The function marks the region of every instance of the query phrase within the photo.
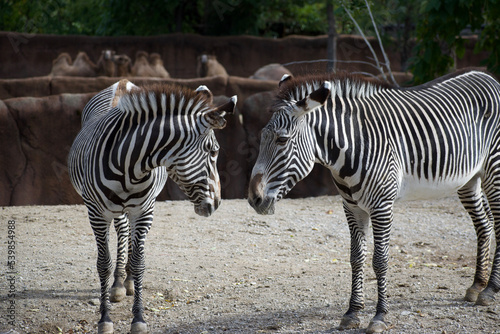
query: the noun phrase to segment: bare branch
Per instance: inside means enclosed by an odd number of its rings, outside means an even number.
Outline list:
[[[295,61],[282,64],[280,65],[284,66],[297,64],[308,63],[327,62],[332,62],[332,60],[330,59],[316,59],[318,60],[313,60]],[[334,62],[339,63],[354,63],[368,65],[374,68],[375,69],[379,70],[379,67],[369,62],[363,61],[352,60],[348,61],[344,60],[338,60],[338,59]]]
[[[366,37],[361,28],[357,22],[352,15],[348,8],[344,5],[342,6],[356,27],[362,37],[370,50],[373,56],[376,63],[376,68],[380,71],[383,78],[387,81],[384,71],[380,64],[378,60],[378,58],[374,50],[369,42]]]
[[[399,86],[394,77],[392,73],[392,71],[390,67],[390,62],[385,51],[375,22],[372,14],[371,9],[367,0],[365,0],[365,3],[373,25],[377,38],[379,42],[380,48],[385,60],[385,65],[391,78],[391,79],[396,86]],[[385,74],[384,75],[384,79],[386,79]]]

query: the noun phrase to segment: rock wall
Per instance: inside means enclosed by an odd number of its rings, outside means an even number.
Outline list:
[[[0,102],[0,169],[0,206],[15,205],[50,205],[83,203],[80,197],[74,190],[69,179],[66,160],[73,141],[80,129],[81,110],[95,93],[75,94],[66,93],[42,97],[24,97],[7,99]],[[242,79],[231,85],[219,87],[220,91],[232,92],[229,96],[239,93],[241,104],[235,115],[227,117],[228,123],[225,129],[215,132],[221,147],[218,163],[223,198],[246,198],[249,177],[258,152],[258,137],[260,130],[270,117],[266,107],[271,101],[273,94],[265,91],[271,89],[269,82],[248,87],[244,85],[247,79]],[[319,174],[315,171],[293,191],[292,197],[334,194],[333,184],[329,182],[330,187],[325,186],[325,170],[320,170]],[[170,179],[158,200],[186,199],[184,195]],[[259,89],[265,92],[255,94],[247,98],[244,92],[251,92]],[[215,104],[226,102],[227,97],[215,97]],[[95,89],[97,84],[93,82],[87,82],[90,91]],[[69,80],[66,85],[83,83]],[[273,81],[272,86],[277,86]]]
[[[142,50],[151,53],[159,53],[166,69],[173,78],[196,78],[196,58],[203,53],[214,54],[230,75],[249,78],[258,68],[271,63],[289,64],[287,66],[295,75],[326,70],[326,62],[312,63],[299,63],[305,61],[312,61],[326,58],[327,35],[313,37],[301,36],[291,36],[279,39],[244,36],[215,37],[190,34],[174,34],[146,37],[131,36],[113,37],[41,35],[9,32],[0,32],[0,78],[23,78],[49,75],[54,58],[65,51],[74,59],[79,51],[85,51],[95,63],[104,49],[113,49],[118,54],[127,54],[133,61],[137,51]],[[373,56],[363,39],[359,36],[347,35],[339,35],[337,45],[338,69],[378,74],[377,70],[363,61],[372,63]],[[472,36],[467,38],[465,57],[457,61],[457,68],[480,65],[480,61],[488,56],[486,52],[474,53],[473,49],[477,38]],[[385,48],[393,71],[403,71],[396,43],[386,42]],[[369,38],[370,43],[381,61],[383,60],[378,41],[373,38]]]
[[[66,160],[72,141],[80,127],[80,116],[84,105],[93,94],[65,94],[40,98],[28,97],[7,100],[0,103],[0,166],[0,205],[62,204],[67,203],[80,203],[79,195],[73,190],[68,176]]]
[[[34,205],[82,203],[69,181],[66,164],[68,151],[80,127],[81,111],[86,103],[95,93],[116,82],[118,78],[101,77],[91,78],[67,77],[47,77],[54,59],[62,52],[67,52],[74,58],[79,51],[85,51],[95,62],[103,49],[112,49],[121,54],[127,54],[133,59],[137,50],[160,53],[166,68],[174,79],[131,78],[132,82],[139,85],[152,81],[173,82],[196,88],[202,84],[207,85],[215,95],[224,96],[238,95],[238,112],[228,119],[228,126],[216,134],[222,148],[218,163],[221,180],[223,198],[245,198],[247,191],[247,183],[258,153],[259,132],[270,117],[267,109],[278,82],[253,80],[247,78],[262,66],[272,63],[283,63],[295,75],[325,71],[326,62],[307,62],[324,58],[326,54],[326,36],[312,37],[291,36],[283,39],[260,38],[247,36],[215,37],[182,34],[148,37],[105,37],[30,35],[0,31],[0,116],[0,117],[0,205]],[[363,63],[344,63],[351,60],[365,62],[372,57],[364,41],[356,36],[341,36],[338,40],[338,69],[378,74],[372,67]],[[289,197],[305,197],[337,193],[327,170],[317,166],[309,176],[292,190]],[[203,52],[214,53],[227,70],[229,77],[196,78],[196,57]],[[470,37],[465,58],[457,63],[457,68],[477,66],[488,54],[472,52],[475,40]],[[186,198],[170,180],[158,199],[181,199]],[[402,70],[395,47],[387,47],[388,53],[393,71]],[[378,43],[372,39],[371,43],[381,59]]]
[[[81,94],[82,93],[95,93],[117,82],[121,78],[103,77],[90,78],[80,77],[55,77],[45,76],[43,77],[12,79],[0,79],[0,100],[29,96],[30,97],[41,97],[69,93]],[[221,76],[206,78],[182,79],[130,78],[128,79],[138,85],[142,85],[148,83],[170,83],[182,85],[190,88],[195,89],[201,85],[205,85],[211,90],[214,95],[225,95],[227,96],[238,95],[240,104],[249,96],[258,92],[274,90],[277,86],[277,81],[272,81],[256,80],[231,76],[227,77]]]
[[[151,53],[155,52],[161,55],[166,70],[175,78],[196,78],[197,57],[203,53],[214,54],[230,75],[248,77],[262,66],[272,63],[287,63],[297,61],[322,59],[326,57],[326,36],[310,37],[292,36],[281,39],[264,38],[249,36],[212,37],[189,34],[175,34],[147,37],[104,37],[82,36],[33,35],[9,32],[0,32],[0,78],[22,78],[48,75],[51,69],[52,62],[60,53],[67,52],[74,59],[79,51],[85,51],[95,63],[104,49],[113,49],[118,54],[127,54],[133,61],[137,51],[142,50]],[[358,36],[340,36],[338,43],[338,60],[361,60],[366,61],[372,56],[364,41]],[[373,68],[362,64],[343,65],[344,69],[357,69],[373,73]],[[394,70],[401,70],[396,53],[389,52]],[[303,68],[308,72],[312,67],[302,64],[293,67],[296,72]],[[375,40],[371,40],[372,46],[380,55],[378,44]],[[326,63],[319,64],[321,70],[326,70]]]

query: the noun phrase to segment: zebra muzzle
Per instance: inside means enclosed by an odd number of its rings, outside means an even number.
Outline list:
[[[269,197],[263,197],[254,194],[254,196],[249,196],[248,201],[250,205],[254,208],[257,213],[265,215],[269,215],[274,214],[275,208],[275,201],[273,198]]]
[[[195,213],[201,216],[208,217],[216,211],[220,204],[220,199],[218,198],[212,200],[207,198],[200,203],[201,204],[195,205]]]
[[[262,180],[263,176],[261,173],[256,173],[250,180],[248,200],[249,204],[255,209],[257,213],[262,214],[274,214],[274,207],[275,199],[269,196],[266,196],[264,188],[264,184]]]

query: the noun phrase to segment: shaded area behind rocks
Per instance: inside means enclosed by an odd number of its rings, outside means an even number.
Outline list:
[[[61,94],[44,97],[32,97],[12,98],[0,102],[0,142],[4,143],[0,149],[0,206],[15,205],[49,205],[82,203],[81,198],[74,190],[69,179],[66,160],[73,141],[80,129],[82,109],[94,93],[83,94]],[[222,198],[246,198],[247,183],[258,152],[258,140],[260,131],[271,116],[267,109],[273,97],[273,92],[265,92],[275,87],[277,82],[259,81],[242,78],[230,78],[214,77],[203,81],[218,96],[214,100],[215,104],[222,103],[229,96],[238,95],[239,99],[238,109],[234,115],[227,118],[228,123],[225,129],[215,132],[221,146],[218,163],[221,180]],[[322,168],[308,176],[308,182],[302,182],[291,192],[290,197],[323,195],[336,193],[327,170]],[[100,77],[102,78],[67,78],[51,79],[50,89],[55,92],[59,90],[70,90],[90,91],[99,90],[112,84],[117,79]],[[158,199],[185,199],[184,195],[170,179]],[[198,80],[184,80],[181,82],[193,89],[203,83]],[[132,80],[139,85],[147,83],[147,79]],[[259,91],[251,96],[245,95]]]
[[[293,36],[277,40],[247,36],[211,37],[183,34],[148,37],[105,37],[30,35],[16,33],[0,32],[0,80],[0,194],[0,205],[66,204],[81,203],[81,199],[72,188],[66,169],[66,159],[71,145],[80,128],[81,111],[88,100],[97,92],[115,83],[120,78],[48,76],[54,59],[64,51],[73,58],[80,52],[86,52],[91,59],[99,59],[103,50],[108,49],[123,55],[133,55],[142,50],[148,53],[157,53],[174,79],[136,77],[130,80],[139,85],[153,82],[176,83],[193,89],[205,84],[215,96],[238,96],[238,110],[234,116],[228,118],[228,126],[216,134],[222,147],[218,164],[221,177],[223,198],[245,198],[249,174],[257,157],[260,131],[270,117],[267,109],[277,85],[277,80],[256,80],[247,78],[262,66],[273,63],[282,64],[295,75],[324,72],[327,63],[314,61],[326,55],[326,36],[311,37]],[[340,36],[338,40],[338,59],[342,61],[355,60],[359,63],[339,63],[337,69],[359,71],[377,75],[375,68],[358,61],[369,61],[372,56],[363,40],[357,36]],[[305,182],[301,182],[290,192],[289,197],[301,197],[336,194],[327,169],[317,166]],[[214,54],[230,75],[196,78],[196,59],[201,53]],[[472,54],[475,38],[467,38],[465,58],[457,63],[457,68],[478,64],[485,54]],[[158,199],[181,199],[186,198],[170,180]],[[388,54],[394,71],[402,70],[397,53],[388,46]],[[396,75],[401,84],[408,81],[408,74],[402,73]],[[373,39],[369,40],[381,58],[378,43]]]

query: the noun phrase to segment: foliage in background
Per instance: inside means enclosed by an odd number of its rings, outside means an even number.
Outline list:
[[[125,0],[4,0],[0,4],[0,30],[28,33],[61,34],[80,34],[106,36],[133,35],[154,35],[178,32],[195,33],[206,35],[239,35],[246,34],[273,37],[282,37],[295,34],[308,35],[326,34],[327,29],[326,0],[319,1],[315,0],[165,0],[161,1],[149,0],[136,1]],[[351,33],[354,27],[347,16],[341,10],[337,10],[336,17],[339,33]],[[384,21],[392,16],[387,8],[388,3],[402,0],[377,0],[372,8],[378,17],[383,17]],[[369,19],[363,19],[364,12],[356,11],[360,23],[368,23]],[[352,3],[362,2],[358,0]]]
[[[481,32],[479,42],[476,46],[476,50],[490,50],[491,54],[485,64],[488,68],[491,71],[500,77],[500,45],[499,41],[500,33],[500,1],[489,0],[485,5],[483,12],[485,24]]]
[[[500,53],[500,46],[498,46],[498,38],[500,30],[499,20],[500,8],[500,1],[496,0],[426,0],[421,2],[419,11],[421,18],[418,22],[416,29],[417,35],[417,44],[414,51],[414,57],[410,68],[414,75],[414,83],[422,83],[449,72],[455,65],[455,58],[462,58],[465,52],[465,46],[466,40],[462,39],[461,33],[472,32],[479,32],[479,42],[476,46],[476,51],[483,50],[491,50],[492,52],[487,64],[490,71],[499,74],[498,62]]]
[[[373,36],[373,28],[363,0],[154,0],[1,0],[0,5],[0,30],[44,34],[79,34],[105,36],[139,35],[144,36],[181,32],[208,35],[253,35],[279,38],[295,34],[308,35],[327,34],[328,24],[326,9],[328,1],[332,1],[335,9],[335,23],[338,34],[357,33],[353,24],[341,7],[346,4],[366,35]],[[370,5],[386,48],[397,49],[405,70],[411,55],[410,69],[414,74],[416,83],[430,80],[453,69],[455,57],[462,57],[465,49],[464,40],[458,35],[466,28],[479,33],[480,39],[475,49],[492,51],[486,65],[492,72],[499,74],[500,48],[498,41],[500,30],[500,0],[370,0]],[[417,46],[412,50],[415,36]]]

